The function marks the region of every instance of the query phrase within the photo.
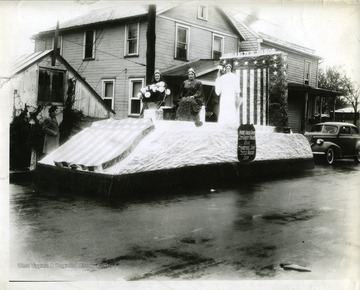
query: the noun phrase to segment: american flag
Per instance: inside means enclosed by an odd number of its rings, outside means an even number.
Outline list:
[[[47,157],[52,159],[56,166],[84,170],[95,171],[107,168],[125,158],[143,138],[149,132],[154,129],[154,125],[151,119],[129,119],[119,120],[107,119],[107,120],[96,122],[90,127],[83,130],[68,141]]]
[[[269,81],[268,70],[267,68],[256,68],[254,69],[237,69],[235,72],[239,80],[241,90],[240,95],[243,101],[240,107],[240,122],[244,124],[267,125],[268,105],[269,89],[268,85]]]

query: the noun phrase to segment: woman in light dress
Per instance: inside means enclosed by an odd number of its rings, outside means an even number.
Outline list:
[[[235,74],[231,72],[232,67],[230,63],[225,66],[226,73],[222,76],[217,78],[215,86],[215,91],[217,95],[220,95],[219,113],[218,118],[218,123],[223,124],[232,124],[239,125],[240,121],[239,114],[239,108],[243,99],[240,96],[240,84],[238,79]]]

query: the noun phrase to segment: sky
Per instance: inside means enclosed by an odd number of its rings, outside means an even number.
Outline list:
[[[264,30],[270,35],[274,28],[285,40],[306,46],[315,49],[317,55],[323,58],[323,67],[330,66],[339,66],[356,82],[360,83],[360,1],[327,1],[323,0],[305,1],[276,0],[264,1],[245,1],[239,0],[235,1],[223,0],[221,4],[231,5],[233,13],[241,18],[249,16],[261,19],[253,26],[260,30]],[[82,14],[90,10],[118,4],[121,0],[106,1],[100,0],[35,1],[31,0],[13,1],[0,1],[0,78],[7,74],[13,60],[24,54],[33,52],[34,45],[30,37],[40,31],[56,25],[56,21],[62,22]],[[145,3],[145,0],[137,2]]]

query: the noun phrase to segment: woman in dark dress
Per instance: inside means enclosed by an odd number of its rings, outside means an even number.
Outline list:
[[[199,113],[203,104],[203,89],[201,81],[196,80],[196,73],[191,67],[188,71],[188,79],[183,82],[180,87],[180,91],[178,108],[176,112],[176,120],[187,121],[194,121],[196,126],[200,126],[203,124],[201,123]]]

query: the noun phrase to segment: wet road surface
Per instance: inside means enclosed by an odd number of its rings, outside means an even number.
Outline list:
[[[360,167],[349,161],[340,161],[330,168],[316,163],[316,168],[294,176],[272,180],[251,181],[230,189],[221,188],[163,194],[150,193],[148,198],[117,202],[99,198],[79,196],[75,193],[45,189],[30,181],[10,184],[10,281],[114,280],[136,281],[149,280],[265,280],[360,279]],[[308,268],[310,272],[282,269],[281,263],[289,263]]]

